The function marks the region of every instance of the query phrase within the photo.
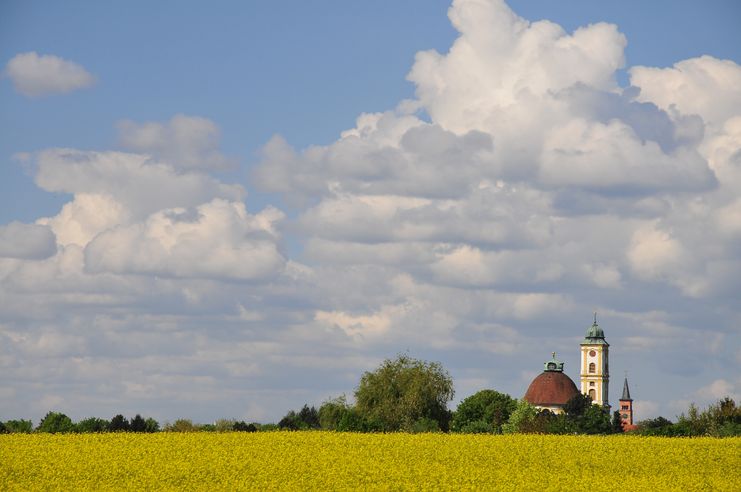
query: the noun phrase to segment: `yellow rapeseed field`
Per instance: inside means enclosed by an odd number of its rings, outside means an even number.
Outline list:
[[[676,439],[621,436],[595,437],[588,436],[397,434],[362,434],[318,432],[271,432],[263,433],[162,433],[152,434],[0,435],[0,490],[150,490],[155,489],[228,490],[244,489],[333,490],[411,490],[610,490],[614,491],[669,490],[741,490],[741,438],[717,439],[712,438]]]

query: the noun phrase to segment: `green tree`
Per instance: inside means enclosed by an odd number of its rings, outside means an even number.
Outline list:
[[[0,434],[4,434],[9,433],[9,430],[7,429],[2,421],[0,421]]]
[[[697,407],[693,402],[689,406],[686,416],[684,413],[679,416],[677,424],[675,424],[675,430],[679,430],[680,435],[691,436],[702,436],[708,434],[709,426],[709,421],[702,415]]]
[[[451,413],[447,410],[447,404],[454,396],[452,379],[439,363],[417,360],[405,355],[400,355],[395,359],[386,359],[376,371],[364,373],[355,392],[356,408],[362,418],[369,422],[379,422],[383,431],[413,430],[415,423],[423,418],[435,420],[441,430],[447,431]]]
[[[353,407],[349,407],[338,422],[336,430],[342,432],[379,432],[383,431],[383,425],[379,421],[365,418]]]
[[[702,417],[707,421],[708,434],[717,437],[728,437],[741,435],[741,407],[737,406],[734,400],[729,397],[725,397],[714,404],[712,404],[702,413]]]
[[[592,399],[587,395],[579,393],[573,397],[564,405],[564,409],[566,416],[565,428],[573,432],[587,434],[607,434],[612,432],[612,426],[609,411],[604,407],[592,403]]]
[[[311,429],[319,429],[320,427],[319,417],[318,410],[313,406],[304,405],[298,414],[298,418],[302,428]]]
[[[49,411],[41,421],[37,429],[38,432],[51,433],[66,433],[74,431],[74,425],[71,419],[63,413]]]
[[[607,409],[595,404],[593,404],[587,408],[581,418],[577,419],[577,426],[578,432],[586,434],[608,434],[612,433],[612,426],[609,412]]]
[[[109,431],[114,432],[128,432],[130,429],[130,425],[128,420],[120,414],[118,414],[111,419],[109,426]]]
[[[454,427],[451,423],[451,431],[470,434],[482,434],[486,433],[490,434],[496,432],[492,424],[487,422],[483,420],[476,420],[463,424],[465,425]],[[501,429],[500,427],[499,433],[501,433]]]
[[[617,410],[613,413],[612,426],[612,432],[615,433],[621,433],[624,431],[622,418],[619,410]]]
[[[234,430],[235,420],[229,419],[217,419],[214,423],[215,428],[217,432],[228,432]]]
[[[327,400],[320,407],[318,413],[320,427],[325,430],[337,430],[338,425],[344,415],[349,411],[350,407],[347,403],[345,395],[336,398]]]
[[[31,420],[17,419],[19,420],[9,420],[4,423],[6,430],[10,433],[29,433],[33,432],[33,426]]]
[[[319,418],[319,414],[315,407],[309,407],[308,405],[304,405],[300,411],[296,412],[292,410],[288,412],[278,424],[281,429],[296,430],[301,430],[316,429],[320,428]]]
[[[280,429],[278,425],[274,423],[269,423],[265,424],[261,424],[258,426],[256,426],[258,432],[272,432],[276,431]]]
[[[137,413],[130,423],[130,431],[135,432],[142,433],[146,431],[146,421]]]
[[[511,414],[507,422],[502,425],[502,432],[505,434],[520,433],[526,433],[533,432],[535,425],[535,421],[538,411],[535,407],[523,399],[518,402],[516,408]]]
[[[166,424],[164,430],[167,432],[195,432],[199,430],[198,426],[194,425],[192,421],[188,419],[177,419],[174,423],[170,424]]]
[[[96,433],[107,432],[109,428],[110,423],[106,420],[94,417],[90,417],[79,421],[76,425],[76,431],[82,433]]]
[[[150,417],[145,420],[145,432],[150,433],[154,433],[159,431],[160,427],[158,422],[154,419]]]
[[[637,423],[638,429],[638,433],[642,435],[659,436],[669,436],[673,434],[674,430],[674,424],[669,420],[661,416],[657,417],[658,418],[644,420]]]
[[[240,432],[255,432],[258,430],[256,424],[252,423],[247,424],[247,423],[243,421],[234,422],[232,430]]]
[[[501,433],[501,427],[508,419],[517,406],[516,400],[505,394],[490,389],[486,389],[478,392],[461,401],[453,415],[451,430],[455,432],[482,432],[484,428],[491,429],[485,432],[492,432]]]
[[[409,431],[413,433],[421,433],[440,432],[439,424],[436,420],[426,417],[422,417],[414,421]]]
[[[567,416],[574,418],[583,416],[585,412],[592,404],[592,399],[587,394],[578,393],[567,401],[563,408]]]

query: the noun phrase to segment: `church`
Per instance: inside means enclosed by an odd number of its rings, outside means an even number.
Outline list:
[[[605,339],[604,330],[598,325],[595,312],[594,322],[587,330],[584,340],[580,343],[580,352],[581,368],[579,389],[569,376],[564,373],[564,363],[556,358],[556,354],[552,352],[552,358],[544,363],[544,370],[530,384],[523,398],[538,409],[546,409],[555,413],[564,413],[563,407],[571,398],[580,393],[588,395],[594,404],[600,405],[609,411],[611,407],[609,403],[609,345]],[[626,375],[622,395],[619,401],[620,411],[624,429],[629,430],[635,428],[633,424],[633,407]]]

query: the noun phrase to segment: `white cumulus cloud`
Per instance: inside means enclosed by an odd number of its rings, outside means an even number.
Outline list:
[[[28,52],[16,55],[8,62],[5,68],[5,73],[12,81],[17,91],[29,97],[36,97],[60,93],[67,93],[72,91],[89,87],[95,83],[96,78],[83,67],[77,63],[52,55],[40,55],[35,52]]]
[[[217,199],[192,209],[179,208],[163,210],[152,215],[143,223],[114,228],[100,234],[85,248],[85,268],[91,272],[135,273],[182,277],[206,277],[248,279],[257,279],[277,274],[282,268],[285,260],[278,250],[276,242],[274,223],[282,219],[284,214],[270,207],[256,216],[249,215],[243,204]]]
[[[715,127],[720,127],[728,118],[741,115],[741,66],[731,60],[721,60],[708,55],[677,62],[670,68],[661,68],[638,66],[630,68],[630,82],[640,89],[639,100],[652,102],[661,108],[667,110],[674,108],[685,114],[696,114]]]
[[[241,200],[245,193],[240,185],[224,184],[206,174],[197,172],[179,172],[171,165],[154,160],[147,155],[108,151],[102,152],[67,149],[48,149],[37,154],[35,183],[46,191],[60,191],[70,193],[86,193],[109,196],[130,210],[134,217],[145,217],[153,212],[166,208],[195,206],[217,197],[235,200]]]

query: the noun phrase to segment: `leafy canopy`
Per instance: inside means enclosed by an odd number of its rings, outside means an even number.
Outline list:
[[[454,396],[452,378],[440,363],[418,360],[405,355],[400,355],[395,359],[386,359],[376,371],[364,373],[355,392],[356,408],[361,417],[371,422],[377,422],[383,431],[393,431],[402,430],[413,431],[421,426],[416,424],[424,419],[424,428],[429,429],[430,425],[428,419],[436,422],[439,430],[447,430],[450,417],[447,404]]]
[[[517,406],[517,402],[511,396],[489,389],[484,389],[462,400],[454,414],[451,425],[451,430],[456,432],[479,433],[487,432],[501,433],[501,427],[508,419]]]

